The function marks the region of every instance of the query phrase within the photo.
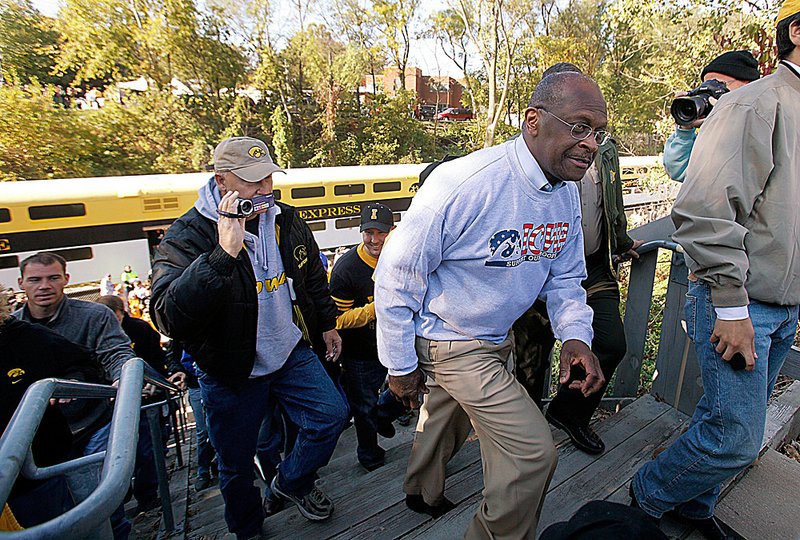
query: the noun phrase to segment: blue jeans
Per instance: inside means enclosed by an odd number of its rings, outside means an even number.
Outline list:
[[[298,429],[282,412],[277,403],[271,402],[263,420],[259,433],[256,452],[267,486],[265,490],[265,497],[271,493],[269,485],[277,470],[278,466],[282,460],[282,455],[288,455],[295,443],[297,438]]]
[[[139,431],[136,450],[136,458],[134,471],[133,494],[139,504],[144,504],[158,497],[158,482],[156,474],[154,456],[149,424],[145,413],[140,414]],[[83,455],[88,455],[106,450],[110,433],[110,422],[96,431],[88,440],[83,451]]]
[[[259,532],[264,518],[259,491],[254,485],[254,459],[260,429],[272,399],[277,403],[299,430],[296,442],[278,468],[279,483],[283,489],[293,495],[304,496],[312,490],[317,470],[328,463],[346,420],[346,405],[312,350],[301,342],[296,346],[283,366],[275,372],[268,375],[244,381],[234,387],[226,385],[198,368],[198,374],[211,442],[218,455],[220,488],[225,502],[225,517],[229,530],[238,536],[245,537]]]
[[[687,518],[700,519],[712,517],[721,484],[747,467],[756,459],[760,450],[765,426],[767,401],[793,341],[798,321],[798,306],[780,306],[751,300],[749,312],[755,333],[755,346],[758,357],[754,371],[735,371],[721,357],[710,340],[716,319],[708,284],[690,282],[685,307],[685,317],[688,335],[694,342],[705,392],[697,406],[688,430],[654,460],[644,465],[635,475],[632,484],[637,501],[644,511],[656,518],[673,509]]]
[[[189,402],[192,408],[195,421],[195,432],[198,451],[197,477],[210,477],[210,470],[211,462],[214,456],[214,450],[210,442],[207,429],[204,409],[200,387],[196,388],[188,388],[188,396]]]
[[[107,450],[111,424],[109,423],[94,432],[87,441],[82,451],[82,455],[86,456]],[[115,540],[125,540],[129,537],[132,526],[125,514],[124,503],[121,503],[110,517],[113,534]],[[140,422],[140,433],[142,428],[147,429],[147,424]]]
[[[386,378],[387,370],[376,358],[367,359],[344,357],[342,361],[343,367],[344,388],[354,420],[358,444],[357,449],[358,460],[366,467],[383,465],[385,452],[378,444],[377,432],[378,424],[378,401],[380,389]]]

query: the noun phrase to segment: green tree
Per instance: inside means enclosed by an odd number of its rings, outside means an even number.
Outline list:
[[[473,108],[478,107],[475,91],[472,84],[473,79],[470,75],[470,39],[463,20],[457,11],[450,8],[433,13],[429,19],[429,28],[424,34],[435,39],[447,58],[451,60],[461,71],[464,75],[465,84],[469,97],[469,101]]]
[[[364,120],[360,135],[352,134],[353,138],[358,137],[358,143],[350,140],[351,146],[357,150],[351,157],[350,164],[365,165],[401,163],[417,163],[433,159],[434,153],[433,141],[422,124],[409,115],[408,105],[409,95],[401,90],[395,98],[388,98],[384,95],[380,95],[370,104],[368,114]]]
[[[373,0],[373,15],[379,23],[378,27],[383,37],[385,46],[389,56],[399,71],[400,89],[405,90],[405,71],[408,64],[408,60],[412,38],[411,29],[416,18],[420,0]]]
[[[17,86],[0,86],[0,180],[21,180],[93,176],[100,172],[91,159],[95,140],[94,135],[73,112],[55,107],[49,96],[50,92],[33,83],[27,91]]]
[[[377,95],[377,73],[382,71],[386,63],[386,56],[379,43],[379,21],[373,16],[369,9],[363,6],[359,0],[333,0],[333,22],[335,31],[346,37],[349,44],[360,50],[367,65],[372,90],[373,98]]]
[[[52,19],[42,16],[33,6],[30,0],[0,0],[0,67],[3,79],[16,81],[23,85],[35,81],[54,84],[61,81],[52,74],[58,49],[58,33],[54,30]]]
[[[293,167],[294,157],[294,151],[293,136],[290,125],[281,107],[276,107],[271,115],[272,131],[273,134],[272,141],[275,156],[275,162],[282,167],[289,168]]]
[[[19,180],[198,171],[209,161],[215,140],[214,134],[206,134],[183,101],[166,92],[160,93],[153,92],[133,97],[123,106],[110,101],[102,109],[89,111],[67,110],[53,106],[49,93],[34,85],[27,92],[16,86],[0,87],[0,180]]]
[[[477,51],[477,56],[481,64],[481,73],[485,87],[485,93],[474,88],[473,92],[478,102],[474,104],[484,124],[484,148],[494,144],[495,134],[502,119],[508,116],[506,105],[514,65],[517,60],[522,40],[530,37],[528,30],[530,21],[535,20],[536,15],[530,3],[523,0],[454,0],[452,8],[459,16],[471,46]],[[459,28],[453,24],[450,28]],[[480,80],[477,76],[474,81]]]
[[[194,172],[202,170],[206,164],[210,162],[213,146],[217,141],[216,134],[205,130],[184,100],[165,91],[143,93],[128,100],[124,106],[111,102],[101,109],[84,114],[89,111],[72,111],[83,120],[92,133],[94,166],[102,170],[102,175],[121,175],[176,172]]]
[[[79,81],[109,75],[114,77],[144,75],[160,89],[167,88],[173,77],[190,79],[200,85],[204,93],[218,94],[222,88],[232,88],[243,79],[246,60],[243,54],[231,41],[229,32],[218,12],[199,13],[194,0],[66,0],[59,17],[59,28],[63,37],[63,44],[58,66],[63,71],[75,68]]]

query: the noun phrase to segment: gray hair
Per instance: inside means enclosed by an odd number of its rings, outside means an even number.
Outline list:
[[[561,71],[550,74],[542,79],[535,89],[528,104],[528,108],[542,108],[546,110],[558,109],[563,102],[567,88],[574,86],[579,81],[589,81],[594,87],[598,84],[590,77],[578,72],[572,71]]]

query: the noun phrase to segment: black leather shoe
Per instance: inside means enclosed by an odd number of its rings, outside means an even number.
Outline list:
[[[439,505],[433,506],[426,503],[421,495],[413,495],[407,494],[405,499],[407,507],[413,511],[419,513],[424,513],[436,518],[441,516],[456,507],[452,502],[445,498]]]
[[[548,410],[545,416],[549,423],[558,428],[566,432],[575,446],[584,452],[595,455],[600,454],[605,450],[605,445],[598,435],[589,426],[576,426],[558,419],[551,415]]]
[[[703,519],[694,519],[685,517],[674,511],[665,514],[676,521],[693,527],[707,539],[712,540],[744,540],[744,537],[737,533],[713,516]]]
[[[368,472],[371,472],[380,468],[384,466],[386,462],[383,460],[373,462],[366,462],[360,461],[361,466]]]

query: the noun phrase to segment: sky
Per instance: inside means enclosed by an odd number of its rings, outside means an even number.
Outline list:
[[[417,67],[421,69],[424,75],[447,75],[459,79],[464,76],[454,63],[448,59],[433,40],[429,39],[416,40],[412,48],[409,67]],[[32,0],[33,6],[43,14],[50,17],[56,17],[59,9],[60,0]],[[423,3],[428,14],[439,7],[443,2],[437,0],[433,2]]]
[[[36,9],[41,13],[50,17],[54,17],[57,15],[58,7],[58,0],[33,0],[33,4]]]

